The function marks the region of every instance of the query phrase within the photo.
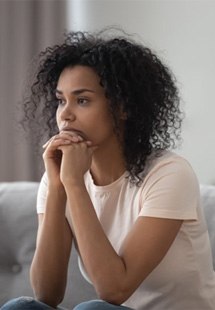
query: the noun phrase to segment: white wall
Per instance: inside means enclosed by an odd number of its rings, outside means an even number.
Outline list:
[[[184,142],[179,152],[189,160],[194,168],[201,183],[215,183],[215,71],[215,0],[210,1],[206,0],[193,1],[173,0],[168,1],[162,0],[136,1],[138,0],[69,0],[69,8],[68,15],[69,29],[74,30],[85,30],[89,31],[96,30],[108,25],[117,25],[122,26],[124,30],[130,33],[136,33],[141,37],[143,42],[155,50],[162,59],[171,67],[177,78],[179,84],[186,116],[183,129],[183,136]]]

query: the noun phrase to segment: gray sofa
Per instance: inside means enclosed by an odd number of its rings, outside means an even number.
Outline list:
[[[37,218],[35,206],[38,183],[28,182],[12,182],[10,183],[0,183],[0,306],[8,300],[20,296],[34,296],[29,281],[29,269],[35,247],[35,243],[37,226]],[[77,253],[73,248],[69,268],[68,283],[65,297],[62,306],[72,309],[74,306],[82,301],[97,298],[92,286],[85,281],[81,275],[77,263]],[[201,193],[202,203],[207,221],[212,248],[215,268],[215,186],[207,186],[201,186]]]

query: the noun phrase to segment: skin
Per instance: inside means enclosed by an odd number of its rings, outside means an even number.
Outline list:
[[[37,246],[31,268],[31,281],[37,298],[53,307],[57,306],[62,300],[65,292],[68,262],[73,238],[71,230],[65,216],[65,202],[68,201],[69,208],[80,253],[86,269],[100,298],[115,304],[120,304],[127,300],[140,284],[160,262],[167,252],[175,238],[183,221],[148,217],[139,217],[122,244],[120,253],[116,253],[103,231],[95,212],[84,182],[84,175],[89,169],[96,185],[107,185],[119,178],[125,170],[125,164],[119,139],[114,132],[113,120],[109,110],[109,103],[99,82],[99,77],[90,67],[76,66],[72,68],[67,68],[61,73],[57,87],[56,95],[59,100],[59,105],[56,117],[60,133],[48,141],[44,146],[45,150],[43,157],[48,178],[48,190],[45,214],[40,214],[37,242]],[[119,117],[121,124],[121,131],[123,136],[123,125],[125,121],[125,116],[120,110]]]

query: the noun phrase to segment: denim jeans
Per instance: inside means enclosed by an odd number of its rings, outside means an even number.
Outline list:
[[[0,310],[51,310],[55,309],[41,302],[36,300],[31,297],[18,297],[20,298],[16,298],[9,301],[0,308]],[[104,301],[98,300],[94,300],[90,301],[84,302],[74,307],[73,310],[131,310],[133,309],[123,306],[119,306],[113,305]],[[57,309],[62,310],[66,310],[66,309],[62,307],[58,307]]]

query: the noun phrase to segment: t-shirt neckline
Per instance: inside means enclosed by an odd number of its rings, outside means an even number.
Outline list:
[[[88,174],[88,178],[91,184],[91,186],[94,190],[98,192],[110,191],[113,189],[115,189],[121,185],[126,177],[128,177],[128,172],[126,171],[117,179],[113,182],[109,184],[103,186],[97,185],[94,182],[91,174],[89,170],[87,173]]]

